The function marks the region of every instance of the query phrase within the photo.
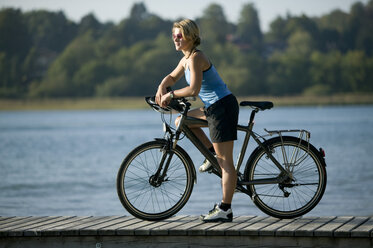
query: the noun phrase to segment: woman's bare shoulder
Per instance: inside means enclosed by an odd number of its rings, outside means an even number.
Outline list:
[[[190,59],[193,64],[197,64],[197,65],[201,66],[201,69],[204,70],[210,67],[210,63],[208,58],[207,57],[202,51],[198,50],[194,52],[190,58]]]

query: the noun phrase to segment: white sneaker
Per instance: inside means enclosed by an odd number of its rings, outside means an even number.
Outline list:
[[[204,222],[232,222],[233,218],[233,213],[231,208],[226,211],[222,210],[218,205],[219,204],[215,204],[213,209],[209,211],[209,213],[205,216],[202,215],[200,219]]]
[[[203,173],[204,172],[209,171],[207,170],[211,169],[212,165],[206,158],[203,163],[199,168],[199,172]]]

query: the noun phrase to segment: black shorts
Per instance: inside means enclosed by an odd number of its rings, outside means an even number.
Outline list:
[[[216,143],[237,140],[237,126],[238,122],[239,108],[237,100],[234,95],[231,94],[219,100],[204,110],[208,124],[210,134],[211,142]]]

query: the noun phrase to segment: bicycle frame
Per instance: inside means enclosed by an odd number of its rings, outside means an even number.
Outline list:
[[[249,124],[246,126],[241,125],[237,125],[237,130],[245,133],[245,137],[242,146],[237,162],[235,166],[237,173],[238,173],[240,169],[251,137],[255,140],[257,144],[265,150],[267,155],[271,160],[279,169],[279,176],[272,178],[263,179],[259,179],[248,181],[239,180],[237,184],[237,189],[246,193],[250,193],[242,187],[242,185],[261,184],[274,184],[283,182],[285,178],[288,178],[288,173],[282,165],[276,160],[268,149],[268,148],[264,146],[257,135],[252,131],[254,123],[255,114],[260,110],[254,109],[251,114]],[[175,147],[181,132],[183,132],[186,136],[202,154],[213,166],[213,173],[221,177],[221,174],[219,168],[220,167],[216,158],[199,139],[188,126],[198,126],[202,127],[207,126],[207,121],[205,120],[187,116],[186,113],[182,113],[178,128],[177,129],[173,146]]]

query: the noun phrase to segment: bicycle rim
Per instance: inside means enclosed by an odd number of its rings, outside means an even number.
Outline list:
[[[185,204],[189,198],[193,187],[193,174],[189,162],[182,149],[178,147],[174,151],[167,174],[164,181],[159,185],[154,186],[150,182],[151,178],[156,172],[164,152],[164,142],[153,141],[144,144],[133,150],[126,158],[123,162],[117,178],[118,194],[124,207],[133,215],[139,218],[150,220],[156,220],[168,218],[180,210]]]
[[[264,212],[272,216],[279,218],[292,218],[303,215],[313,209],[321,199],[326,187],[326,172],[324,162],[319,158],[317,150],[311,145],[297,138],[285,136],[282,143],[280,137],[269,140],[267,144],[271,151],[273,156],[292,174],[292,179],[283,184],[261,184],[248,186],[253,195],[254,203]],[[249,181],[257,179],[272,178],[279,176],[279,170],[269,158],[263,149],[258,149],[255,155],[250,162],[247,178]]]

